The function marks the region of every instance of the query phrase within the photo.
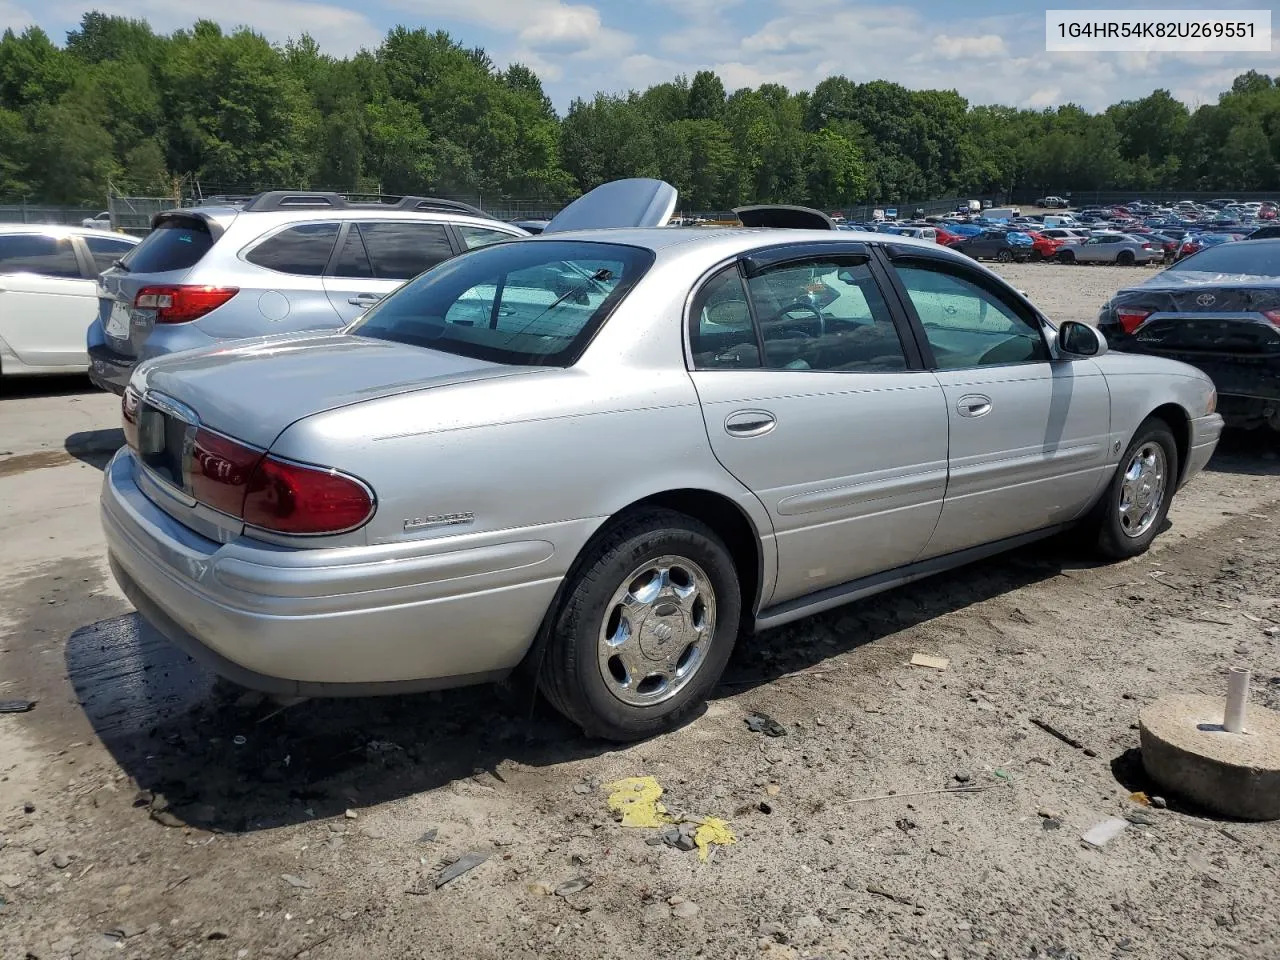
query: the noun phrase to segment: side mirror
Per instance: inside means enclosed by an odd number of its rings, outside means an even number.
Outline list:
[[[1065,360],[1100,357],[1107,352],[1108,346],[1104,336],[1093,326],[1077,321],[1065,321],[1059,326],[1056,340],[1059,357]]]

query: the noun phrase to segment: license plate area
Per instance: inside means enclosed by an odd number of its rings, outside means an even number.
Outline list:
[[[114,339],[125,340],[129,339],[132,318],[127,304],[120,301],[114,301],[111,307],[105,329],[106,334]]]
[[[194,427],[177,417],[167,413],[144,401],[140,406],[138,425],[138,456],[142,463],[153,476],[165,483],[180,490],[185,490],[187,485],[187,469],[194,441]]]

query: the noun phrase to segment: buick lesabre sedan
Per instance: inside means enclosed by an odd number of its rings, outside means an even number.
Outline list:
[[[271,691],[315,696],[399,692],[497,680],[524,667],[553,705],[592,735],[618,740],[644,738],[688,719],[714,689],[737,639],[1077,525],[1111,559],[1141,554],[1161,529],[1175,491],[1207,463],[1221,430],[1213,384],[1196,369],[1164,358],[1107,352],[1105,338],[1083,323],[1052,324],[1022,295],[969,258],[912,238],[833,231],[827,218],[779,207],[788,229],[570,228],[606,222],[618,199],[604,187],[574,204],[540,236],[474,249],[411,280],[340,333],[284,335],[176,355],[138,366],[122,402],[127,443],[106,470],[101,509],[114,575],[140,612],[173,641],[234,681]],[[665,184],[622,184],[650,192],[629,223],[664,224],[675,202]],[[767,207],[742,220],[769,223]]]

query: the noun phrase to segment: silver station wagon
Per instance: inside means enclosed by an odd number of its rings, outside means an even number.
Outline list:
[[[821,213],[788,208],[743,210],[744,229],[667,228],[675,190],[656,181],[617,181],[574,202],[537,237],[486,246],[442,263],[404,285],[342,331],[242,341],[141,363],[122,399],[127,442],[106,470],[101,511],[114,574],[139,611],[174,642],[234,681],[269,691],[306,695],[360,695],[496,681],[525,666],[551,703],[591,735],[623,741],[653,735],[694,715],[717,682],[739,635],[776,626],[1079,525],[1108,558],[1141,554],[1161,529],[1174,492],[1209,461],[1222,427],[1212,383],[1195,368],[1160,358],[1107,352],[1104,337],[1080,322],[1053,326],[1025,297],[969,258],[913,238],[835,231]]]

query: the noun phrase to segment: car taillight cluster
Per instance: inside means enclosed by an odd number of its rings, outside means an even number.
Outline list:
[[[134,305],[135,309],[155,311],[155,323],[170,324],[190,322],[199,319],[227,302],[239,292],[238,288],[191,285],[160,285],[143,287],[136,295]]]
[[[1275,327],[1280,327],[1280,310],[1266,310],[1262,313]]]
[[[1134,333],[1152,312],[1146,309],[1129,307],[1116,307],[1115,314],[1122,330],[1127,334]]]
[[[279,533],[301,535],[333,534],[357,528],[371,518],[375,505],[371,491],[361,482],[334,469],[288,462],[202,428],[198,430],[194,440],[189,480],[192,497],[202,503],[243,520],[246,524]]]
[[[283,534],[306,535],[336,534],[361,527],[374,513],[375,500],[371,490],[361,482],[334,469],[289,462],[204,428],[197,428],[193,439],[187,480],[190,495],[200,503],[262,529]],[[122,418],[126,441],[131,449],[138,450],[139,422],[142,416],[140,395],[130,387],[122,398]]]

